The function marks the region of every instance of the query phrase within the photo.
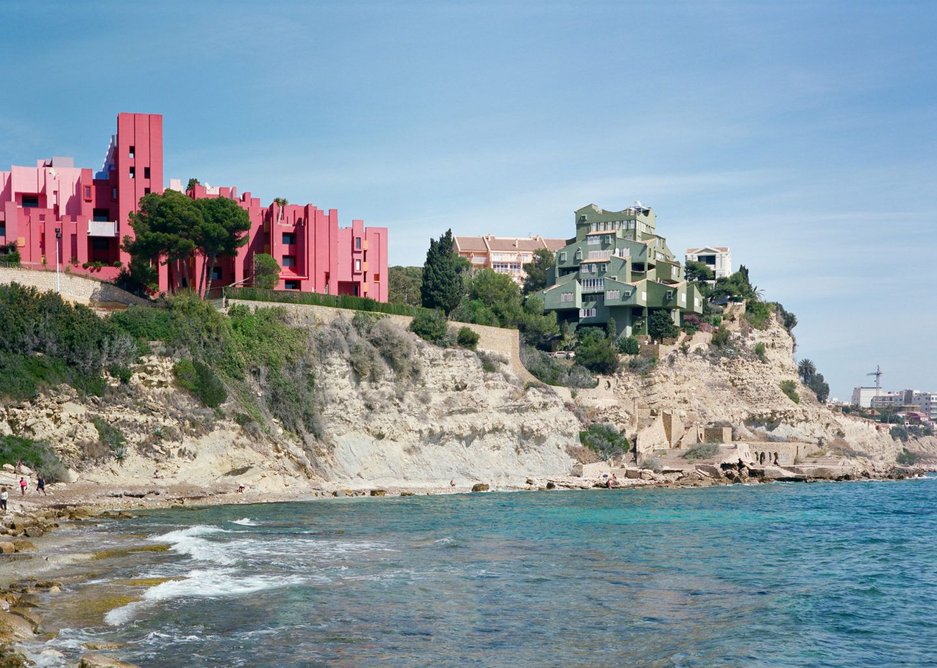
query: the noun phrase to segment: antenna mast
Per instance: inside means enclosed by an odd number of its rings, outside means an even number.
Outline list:
[[[877,365],[875,371],[871,372],[865,375],[874,376],[875,378],[875,385],[876,389],[880,389],[880,378],[883,373],[881,370],[879,365]]]

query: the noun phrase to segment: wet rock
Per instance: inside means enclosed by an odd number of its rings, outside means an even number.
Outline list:
[[[400,494],[401,497],[407,497],[414,496],[414,493],[409,491],[402,491]]]
[[[37,525],[27,527],[24,531],[24,535],[29,538],[39,538],[45,534],[45,530],[41,526]]]
[[[34,608],[14,607],[9,610],[10,613],[18,616],[24,619],[32,625],[33,632],[37,632],[41,624],[41,618],[34,612]]]
[[[36,549],[35,545],[31,541],[22,539],[18,539],[13,541],[16,552],[22,552],[35,551]]]
[[[548,481],[546,485],[546,490],[551,490],[556,489],[556,484],[552,481]]]
[[[34,636],[34,625],[23,617],[6,611],[0,611],[0,640],[5,639],[25,639]]]
[[[490,487],[487,483],[477,483],[472,486],[471,492],[484,492],[489,491]]]
[[[92,653],[84,655],[78,665],[78,668],[137,668],[136,664],[132,664],[101,654]]]
[[[370,490],[370,496],[375,497],[381,497],[386,496],[386,490],[382,489],[374,489]]]

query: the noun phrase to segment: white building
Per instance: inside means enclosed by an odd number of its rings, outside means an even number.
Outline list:
[[[855,387],[852,394],[851,405],[863,408],[871,408],[871,403],[873,398],[888,394],[884,389],[873,387]]]
[[[700,262],[708,266],[714,273],[716,279],[725,278],[733,273],[732,267],[731,252],[730,247],[700,247],[700,248],[688,248],[685,253],[685,261],[693,261]]]
[[[924,414],[931,420],[937,420],[937,393],[924,392],[909,389],[897,392],[882,392],[878,395],[870,398],[870,407],[881,410],[886,409],[899,410],[906,407],[910,407]],[[856,388],[860,389],[876,389],[874,388]]]

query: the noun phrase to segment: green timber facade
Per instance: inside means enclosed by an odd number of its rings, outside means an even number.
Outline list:
[[[621,211],[606,211],[593,204],[575,211],[576,237],[566,246],[556,252],[556,263],[548,287],[541,292],[545,310],[556,312],[559,321],[568,323],[571,329],[580,326],[607,326],[610,320],[614,319],[619,337],[646,334],[650,313],[666,308],[675,324],[680,325],[683,313],[702,314],[702,297],[695,285],[686,283],[683,267],[666,245],[666,240],[656,233],[656,214],[649,208],[639,204]]]

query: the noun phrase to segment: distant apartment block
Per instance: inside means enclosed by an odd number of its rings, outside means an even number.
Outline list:
[[[545,310],[556,312],[558,320],[573,327],[594,325],[605,326],[614,318],[619,336],[647,334],[650,314],[664,309],[675,324],[680,324],[684,313],[702,314],[702,297],[695,284],[686,282],[683,267],[666,245],[666,239],[656,233],[656,215],[652,209],[637,203],[632,207],[619,211],[607,211],[592,204],[575,211],[576,237],[558,251],[555,269],[549,279],[549,287],[542,292]]]
[[[57,251],[62,268],[111,281],[130,260],[121,247],[122,238],[135,236],[128,219],[146,193],[163,193],[163,116],[156,114],[120,113],[117,119],[117,133],[111,137],[102,169],[94,173],[90,168],[75,167],[72,158],[55,157],[37,162],[35,167],[13,166],[10,171],[0,171],[0,246],[13,245],[19,252],[23,267],[55,269]],[[387,228],[366,227],[362,221],[354,220],[349,228],[339,228],[337,209],[321,210],[311,204],[278,206],[275,202],[265,206],[248,192],[239,195],[234,187],[209,188],[198,184],[187,192],[192,198],[229,197],[249,213],[251,224],[247,242],[234,257],[220,259],[212,278],[214,288],[235,283],[249,283],[255,253],[271,253],[282,268],[277,288],[372,297],[380,301],[387,301]],[[168,267],[159,266],[159,289],[168,289]],[[182,190],[181,183],[175,182],[174,189]]]
[[[703,247],[699,248],[690,248],[685,251],[685,262],[692,261],[700,262],[708,266],[714,273],[716,279],[729,277],[733,272],[732,268],[731,251],[729,247]]]
[[[459,255],[467,259],[473,268],[490,268],[496,272],[510,275],[517,283],[522,284],[526,274],[522,266],[531,262],[535,251],[539,249],[546,249],[554,252],[565,246],[567,241],[563,239],[549,239],[538,236],[530,237],[499,237],[488,235],[484,236],[455,236],[455,246]]]
[[[879,410],[912,411],[921,413],[930,420],[937,420],[937,393],[923,392],[910,389],[896,392],[883,392],[877,396],[872,397],[870,401],[870,407]]]
[[[872,399],[886,393],[885,389],[874,387],[854,387],[851,399],[851,405],[863,408],[870,408]]]

